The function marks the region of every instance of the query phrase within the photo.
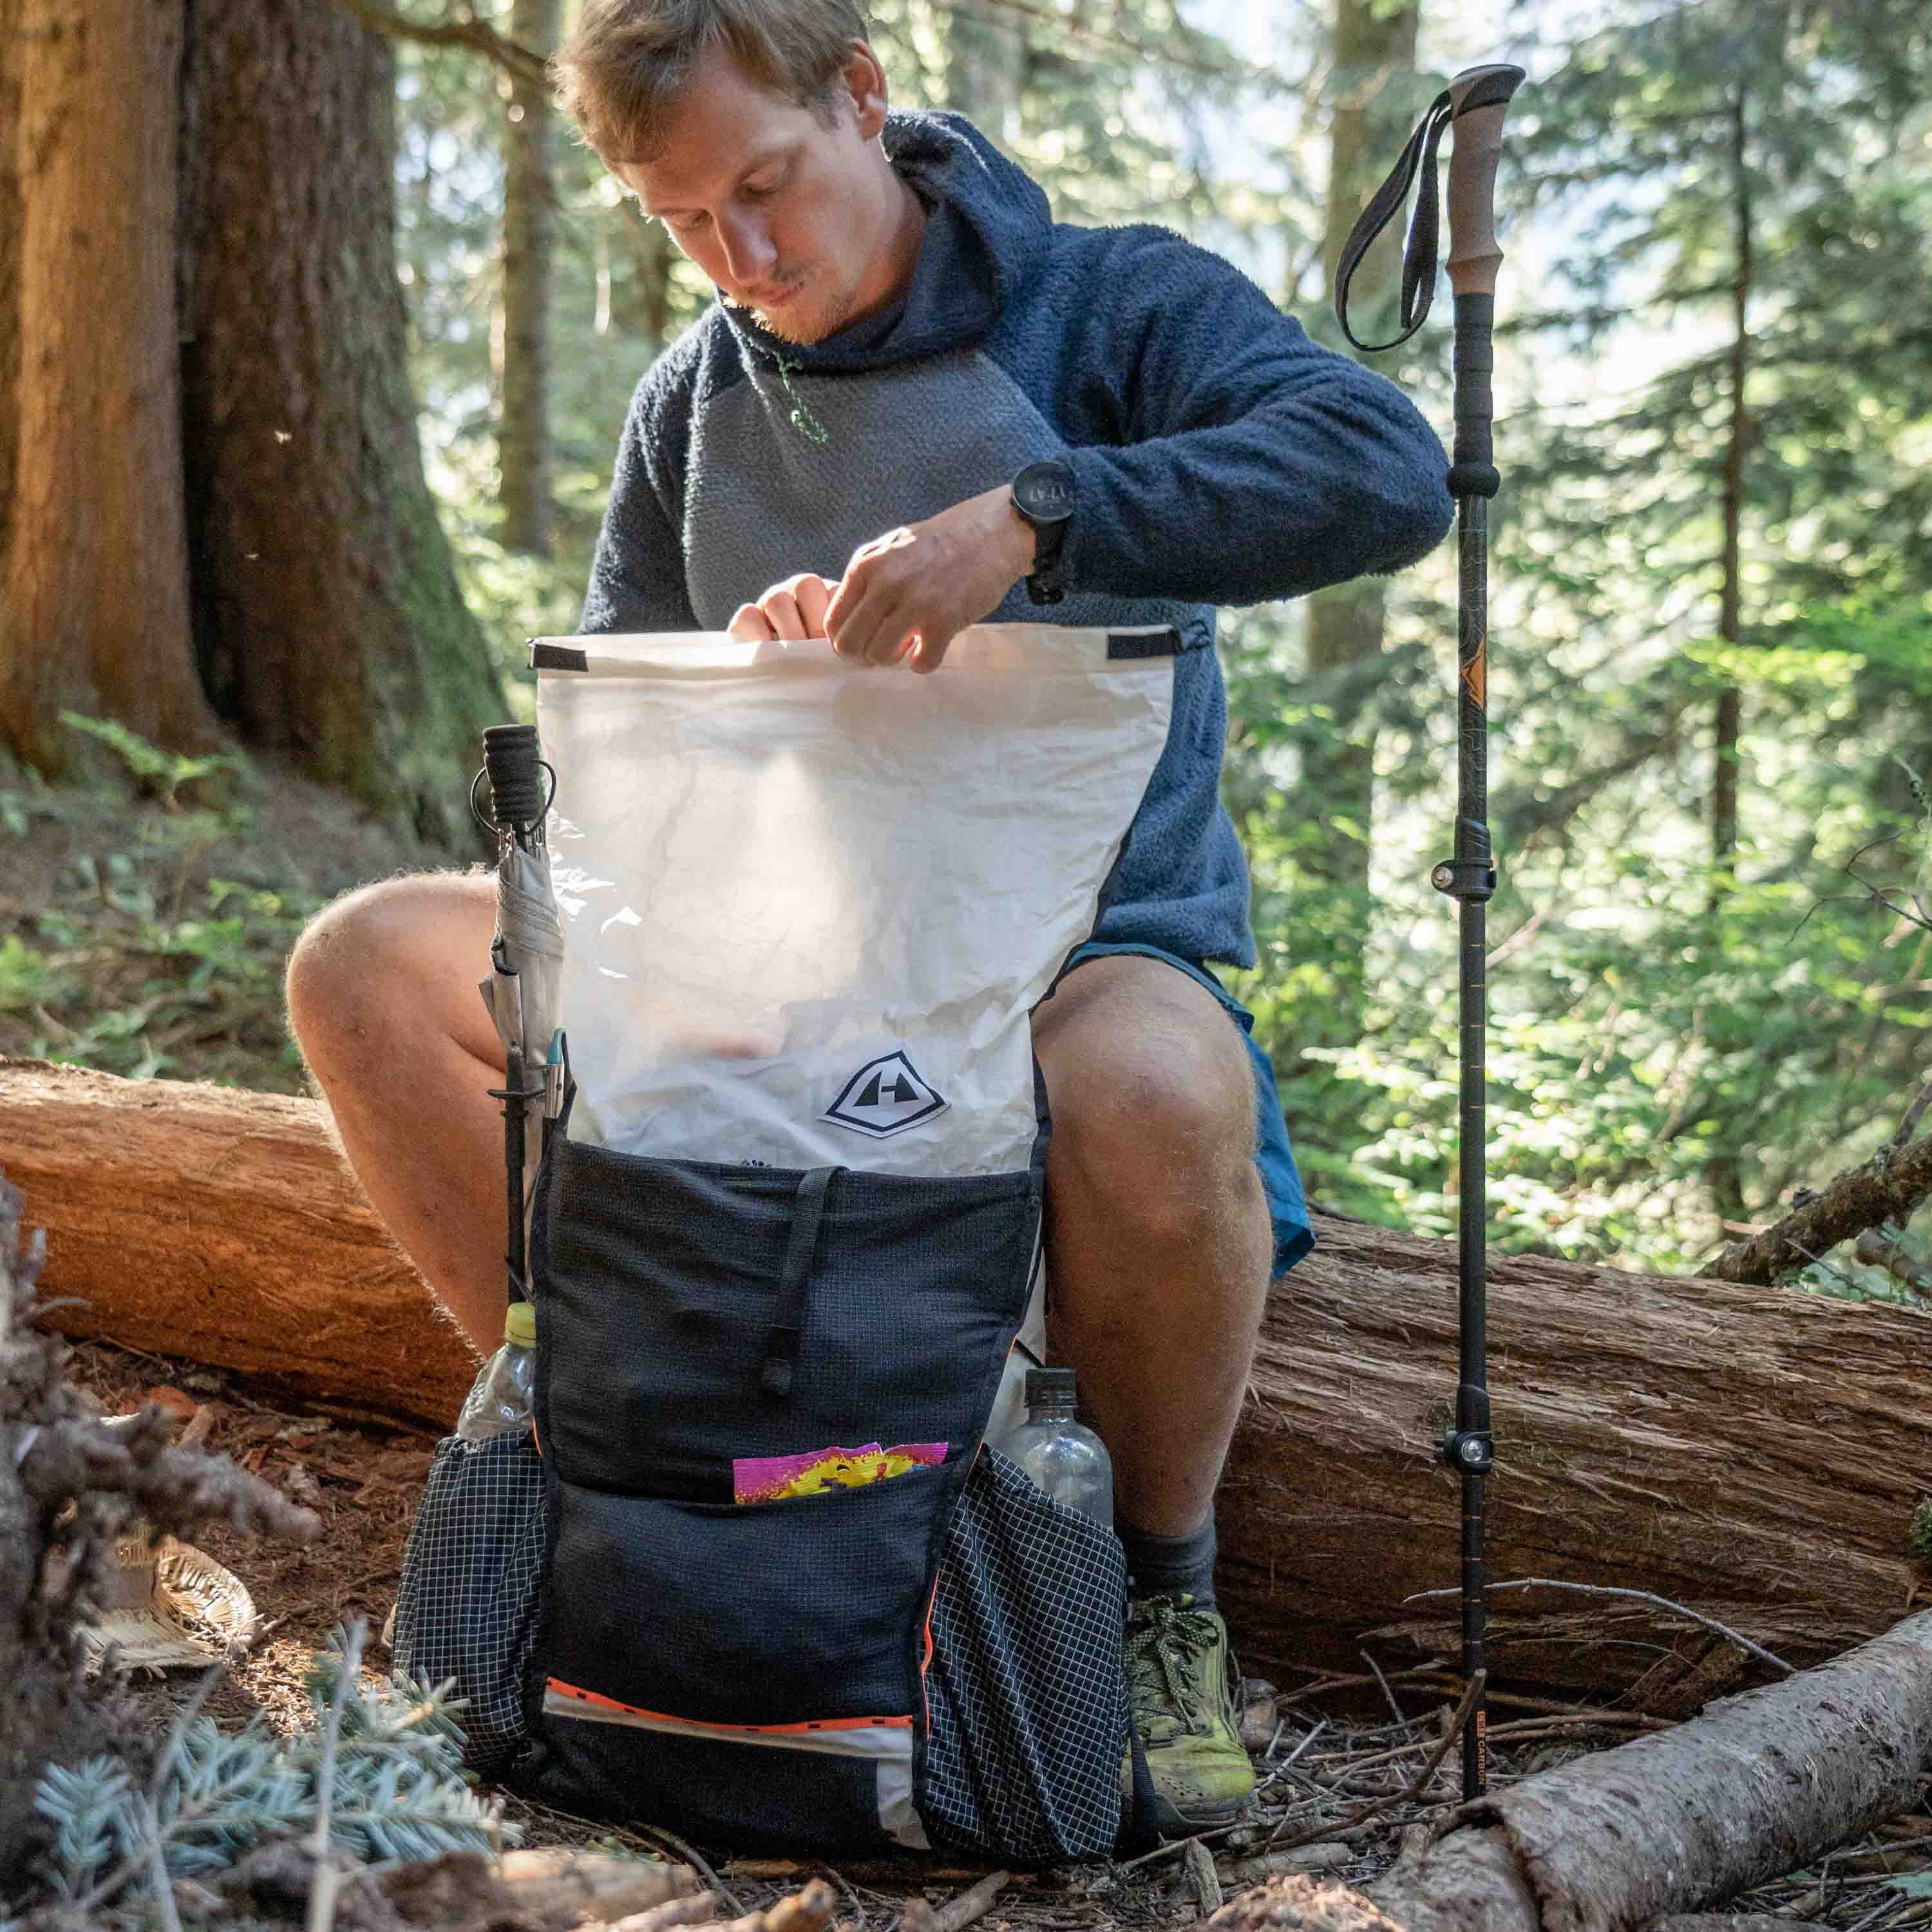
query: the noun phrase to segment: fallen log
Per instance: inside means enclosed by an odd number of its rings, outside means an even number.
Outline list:
[[[1355,1894],[1356,1918],[1305,1879],[1275,1881],[1226,1907],[1209,1922],[1220,1932],[1325,1932],[1340,1924],[1374,1925],[1371,1906],[1401,1932],[1630,1932],[1662,1914],[1694,1911],[1790,1871],[1914,1802],[1932,1747],[1932,1612],[1922,1612],[1858,1648],[1808,1672],[1720,1702],[1690,1722],[1540,1774],[1458,1810],[1432,1844]]]
[[[1661,1279],[1539,1258],[1495,1259],[1490,1305],[1498,1467],[1489,1488],[1491,1574],[1610,1584],[1672,1598],[1730,1625],[1796,1666],[1871,1637],[1908,1610],[1917,1583],[1906,1544],[1912,1510],[1932,1483],[1932,1411],[1920,1368],[1932,1331],[1921,1312],[1706,1279]],[[140,1083],[20,1061],[0,1066],[0,1165],[26,1195],[28,1220],[49,1231],[45,1294],[78,1298],[53,1317],[69,1332],[275,1376],[304,1391],[443,1424],[458,1406],[472,1361],[343,1172],[318,1103],[172,1082]],[[1454,1244],[1318,1216],[1318,1249],[1276,1293],[1220,1498],[1221,1592],[1247,1666],[1293,1690],[1299,1666],[1338,1662],[1358,1670],[1364,1641],[1390,1663],[1455,1655],[1454,1599],[1404,1600],[1456,1581],[1457,1482],[1432,1461],[1431,1440],[1448,1420],[1456,1364]],[[1520,1591],[1494,1600],[1491,1678],[1632,1693],[1640,1707],[1678,1714],[1742,1679],[1743,1654],[1689,1619],[1632,1600]]]
[[[303,1394],[341,1398],[405,1416],[448,1420],[474,1372],[475,1358],[452,1324],[436,1318],[420,1279],[386,1234],[344,1164],[317,1102],[182,1082],[135,1081],[17,1060],[0,1063],[0,1168],[26,1197],[25,1224],[46,1229],[50,1262],[41,1278],[44,1298],[68,1300],[52,1318],[62,1331],[274,1378]]]

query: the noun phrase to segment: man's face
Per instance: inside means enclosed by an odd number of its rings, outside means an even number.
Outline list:
[[[728,53],[708,55],[685,88],[666,121],[664,142],[657,159],[616,166],[613,172],[638,195],[644,214],[660,218],[680,248],[732,302],[748,310],[773,334],[800,344],[820,340],[853,317],[890,238],[892,214],[881,190],[887,170],[872,142],[884,121],[884,87],[868,55],[850,70],[838,93],[834,122],[749,80]]]

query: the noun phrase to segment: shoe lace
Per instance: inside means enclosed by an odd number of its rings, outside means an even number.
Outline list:
[[[1130,1698],[1138,1715],[1157,1706],[1179,1717],[1186,1730],[1198,1735],[1211,1729],[1212,1713],[1207,1708],[1204,1661],[1221,1638],[1218,1620],[1211,1612],[1185,1608],[1170,1597],[1136,1599],[1125,1637],[1124,1660]]]

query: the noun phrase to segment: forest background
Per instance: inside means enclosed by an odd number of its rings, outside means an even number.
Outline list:
[[[1490,915],[1492,1225],[1503,1246],[1667,1272],[1689,1269],[1886,1138],[1932,1069],[1932,28],[1917,0],[1538,0],[1472,8],[1440,0],[880,0],[870,10],[899,104],[959,107],[1042,180],[1063,220],[1161,221],[1234,258],[1324,341],[1340,242],[1446,74],[1478,58],[1525,64],[1503,164],[1492,604],[1493,820],[1502,882]],[[294,1091],[302,1075],[280,1026],[279,968],[304,917],[358,878],[476,856],[464,801],[482,726],[530,711],[524,638],[573,628],[624,409],[636,380],[710,292],[549,111],[539,58],[567,27],[568,1],[0,0],[0,1052]],[[1323,1208],[1429,1232],[1454,1224],[1455,922],[1428,878],[1454,824],[1454,561],[1452,544],[1413,572],[1225,619],[1232,715],[1225,792],[1251,855],[1261,965],[1234,980],[1274,1056],[1304,1173]],[[1826,1291],[1916,1301],[1932,1268],[1900,1227],[1807,1269]],[[1450,340],[1445,314],[1379,367],[1447,429]],[[1388,334],[1395,236],[1358,278],[1358,333]]]

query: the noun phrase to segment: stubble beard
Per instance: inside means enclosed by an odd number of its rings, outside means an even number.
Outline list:
[[[850,287],[842,290],[836,298],[818,302],[805,295],[776,314],[752,308],[750,311],[754,320],[770,334],[797,346],[811,346],[825,340],[853,319],[852,311],[860,283],[856,279]],[[801,278],[801,287],[808,278]]]

